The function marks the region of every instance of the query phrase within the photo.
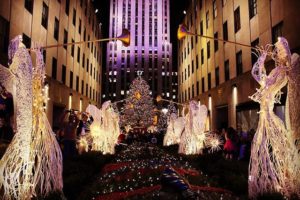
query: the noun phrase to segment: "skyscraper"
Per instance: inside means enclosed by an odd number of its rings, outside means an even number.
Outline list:
[[[107,57],[106,70],[104,80],[104,92],[102,96],[104,100],[117,100],[125,98],[131,82],[137,75],[137,71],[143,71],[143,78],[148,81],[153,98],[157,95],[161,95],[165,98],[173,99],[177,99],[177,72],[173,72],[172,67],[172,45],[170,42],[170,25],[169,0],[110,0],[110,18],[109,37],[115,37],[119,35],[125,27],[131,34],[131,43],[129,47],[125,47],[118,41],[112,41],[107,44]]]

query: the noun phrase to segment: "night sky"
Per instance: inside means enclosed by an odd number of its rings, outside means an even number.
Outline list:
[[[173,68],[177,70],[177,58],[176,60],[177,54],[177,30],[178,26],[182,21],[184,16],[183,11],[187,6],[190,0],[170,0],[170,21],[171,33],[170,31],[171,37],[171,41],[173,45]],[[110,0],[94,0],[95,7],[99,9],[99,11],[97,14],[99,19],[102,24],[102,28],[103,38],[104,38],[108,37],[109,17],[109,12]],[[105,68],[105,55],[104,58],[103,68]],[[105,54],[106,50],[104,49],[103,53]],[[106,45],[103,46],[106,47]]]

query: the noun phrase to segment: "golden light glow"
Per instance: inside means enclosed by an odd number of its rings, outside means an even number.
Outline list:
[[[135,98],[139,100],[141,99],[141,95],[140,92],[136,91],[138,92],[135,92]]]
[[[82,112],[82,99],[80,99],[79,106],[79,111]]]
[[[156,101],[159,102],[163,99],[162,98],[159,94],[156,98]]]
[[[68,109],[71,110],[72,108],[72,94],[69,95]]]

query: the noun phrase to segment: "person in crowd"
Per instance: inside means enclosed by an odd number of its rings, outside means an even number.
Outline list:
[[[77,131],[77,135],[78,137],[81,136],[87,135],[90,131],[90,126],[93,122],[94,121],[93,117],[86,112],[82,112],[81,115],[81,119],[78,126]]]
[[[235,130],[231,127],[229,127],[225,132],[225,142],[224,146],[225,158],[228,159],[233,159],[234,154],[236,150],[236,147],[234,142],[233,139],[235,136]]]
[[[77,134],[76,136],[77,131],[77,127],[79,123],[79,121],[78,117],[75,112],[76,111],[70,110],[72,111],[66,111],[65,114],[69,113],[68,121],[64,123],[63,128],[63,154],[65,158],[71,157],[75,155],[76,155],[76,144]]]

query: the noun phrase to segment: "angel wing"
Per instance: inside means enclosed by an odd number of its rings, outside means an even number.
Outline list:
[[[86,108],[86,112],[88,112],[93,118],[95,122],[101,122],[101,110],[99,109],[94,105],[91,105],[91,104]]]

